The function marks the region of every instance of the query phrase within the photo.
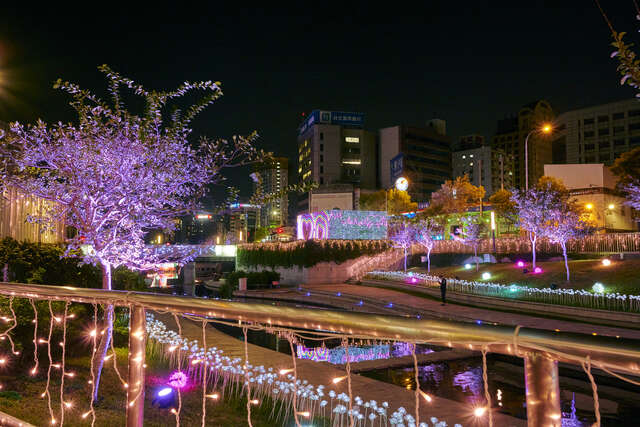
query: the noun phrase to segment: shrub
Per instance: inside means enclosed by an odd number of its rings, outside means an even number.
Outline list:
[[[384,240],[307,240],[284,243],[280,242],[274,243],[270,242],[239,245],[237,253],[237,265],[252,267],[265,266],[273,268],[278,267],[290,268],[295,266],[300,268],[309,267],[321,262],[334,262],[338,264],[365,255],[375,255],[385,251],[391,247],[388,241]]]

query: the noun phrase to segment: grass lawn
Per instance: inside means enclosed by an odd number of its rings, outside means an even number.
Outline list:
[[[0,395],[0,410],[35,425],[49,425],[50,418],[46,400],[40,397],[46,386],[46,365],[40,369],[42,375],[34,378],[27,375],[16,375],[10,368],[0,373],[0,381],[2,388]],[[90,361],[88,357],[66,358],[67,371],[74,371],[76,375],[72,378],[65,378],[65,401],[73,404],[72,408],[65,410],[65,426],[91,426],[91,417],[80,418],[89,409],[90,389],[87,382],[90,378]],[[101,401],[96,405],[96,426],[120,426],[125,424],[125,404],[126,394],[113,368],[113,364],[110,360],[104,367],[100,388]],[[145,426],[162,426],[175,425],[175,416],[166,409],[152,408],[151,403],[159,386],[163,385],[171,370],[166,364],[149,360],[147,369],[145,407]],[[207,400],[207,426],[238,426],[247,425],[246,414],[246,400],[228,395],[218,401]],[[201,426],[201,388],[196,388],[183,394],[183,404],[181,414],[181,426]],[[271,408],[271,401],[252,407],[252,421],[254,426],[274,426],[274,421],[269,419]],[[50,388],[55,416],[59,421],[60,407],[59,369],[53,369]],[[118,357],[118,366],[122,375],[126,375],[127,349],[117,349]],[[41,361],[46,359],[46,354],[40,354]]]
[[[523,273],[521,269],[516,267],[514,263],[480,264],[477,273],[474,263],[469,271],[462,266],[453,266],[441,268],[431,268],[431,274],[449,277],[458,277],[465,280],[483,281],[481,277],[482,273],[487,272],[491,274],[490,282],[505,284],[515,283],[535,287],[548,287],[552,282],[562,288],[589,289],[597,282],[602,282],[607,292],[617,292],[629,294],[640,294],[640,259],[627,259],[625,260],[612,260],[610,266],[604,266],[600,260],[580,260],[568,261],[572,280],[567,284],[565,267],[563,261],[551,262],[537,262],[536,265],[542,268],[543,272],[539,274]],[[412,268],[411,271],[425,272],[425,268]],[[529,262],[526,267],[531,271],[531,266]]]

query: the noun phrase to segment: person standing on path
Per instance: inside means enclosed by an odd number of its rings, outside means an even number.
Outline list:
[[[445,278],[443,277],[441,277],[440,283],[440,287],[442,302],[441,306],[442,305],[444,306],[446,303],[446,288],[447,282]]]

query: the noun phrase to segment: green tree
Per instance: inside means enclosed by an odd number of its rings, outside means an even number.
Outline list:
[[[264,239],[270,235],[270,229],[267,227],[258,227],[255,232],[254,238],[253,242],[260,242]]]
[[[406,212],[417,211],[417,203],[411,201],[411,197],[406,191],[402,191],[395,189],[390,189],[388,190],[380,190],[376,192],[368,194],[362,194],[360,197],[360,210],[385,211],[386,208],[388,215],[397,215]]]
[[[512,199],[512,192],[505,189],[500,189],[490,196],[489,201],[497,217],[504,219],[508,224],[514,224],[517,220],[517,215],[516,206]]]
[[[461,213],[465,212],[471,207],[480,204],[485,195],[485,189],[481,186],[476,186],[470,183],[468,175],[462,177],[458,177],[453,180],[447,180],[441,187],[441,188],[432,194],[431,201],[431,206],[440,206],[442,213],[448,214],[455,213]]]
[[[636,180],[640,179],[640,146],[621,154],[615,161],[611,168],[611,171],[620,178],[620,184],[627,184]]]

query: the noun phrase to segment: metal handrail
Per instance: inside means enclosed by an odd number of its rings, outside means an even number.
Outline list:
[[[480,350],[484,348],[489,352],[522,356],[529,352],[541,353],[551,359],[572,363],[589,357],[593,366],[636,375],[640,374],[640,340],[609,337],[502,325],[476,324],[445,320],[416,319],[397,316],[312,309],[166,295],[140,292],[114,291],[57,286],[38,285],[0,282],[0,294],[25,298],[63,300],[86,303],[111,304],[117,306],[136,306],[154,310],[219,318],[228,320],[257,323],[273,327],[300,328],[372,339],[432,343],[447,343],[450,347]]]

